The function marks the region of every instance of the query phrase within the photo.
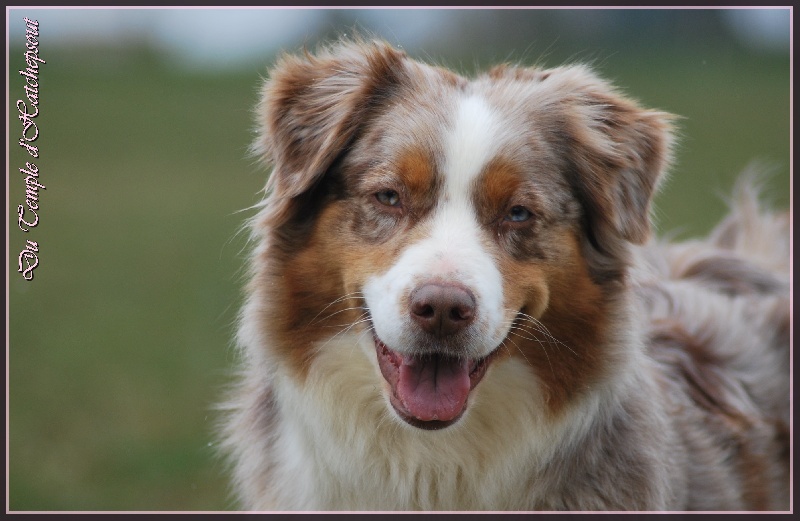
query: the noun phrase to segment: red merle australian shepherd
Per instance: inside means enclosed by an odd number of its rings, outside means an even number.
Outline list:
[[[258,111],[257,153],[274,166],[261,209],[252,220],[251,275],[240,323],[241,375],[226,407],[222,444],[231,461],[236,492],[244,508],[254,510],[785,510],[789,508],[790,371],[789,216],[763,211],[752,182],[739,183],[729,215],[703,240],[673,244],[650,238],[650,203],[671,158],[671,115],[641,108],[583,65],[546,69],[499,66],[472,80],[413,59],[382,42],[349,41],[311,55],[283,56],[266,81]]]

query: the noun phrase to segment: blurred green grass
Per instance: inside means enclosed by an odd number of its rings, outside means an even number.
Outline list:
[[[246,156],[258,75],[176,76],[144,56],[131,56],[123,66],[94,68],[53,54],[41,71],[40,161],[40,225],[27,234],[11,229],[10,332],[10,509],[209,510],[227,508],[226,485],[219,463],[213,459],[213,404],[217,399],[234,355],[229,345],[239,296],[242,237],[235,234],[244,216],[235,212],[254,203],[265,178]],[[25,283],[15,271],[16,257],[27,237],[40,243],[40,262],[33,281]],[[15,149],[11,157],[11,208],[23,201],[21,181],[13,175],[27,159]]]
[[[235,234],[246,214],[236,212],[255,203],[266,177],[245,154],[251,135],[251,113],[261,70],[232,74],[179,73],[144,50],[122,53],[97,64],[81,52],[50,52],[41,73],[40,168],[42,183],[40,225],[27,235],[10,225],[9,482],[10,510],[214,510],[231,508],[224,469],[213,453],[213,404],[218,400],[234,358],[230,341],[240,296],[243,237]],[[737,175],[753,158],[778,166],[767,187],[777,206],[789,205],[789,56],[764,57],[722,47],[710,49],[626,49],[597,62],[600,72],[644,104],[683,116],[676,166],[656,205],[661,230],[681,229],[683,237],[706,232],[724,212],[723,199]],[[31,283],[16,274],[17,256],[27,238],[39,241],[41,262]],[[27,160],[18,147],[12,147],[9,166],[11,220],[24,191],[17,169]],[[19,51],[11,48],[10,111],[21,94]],[[12,139],[19,132],[19,121],[9,121]],[[546,64],[555,66],[561,57],[551,55]]]

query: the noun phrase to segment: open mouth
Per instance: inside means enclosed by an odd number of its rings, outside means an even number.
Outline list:
[[[466,409],[468,398],[471,391],[481,380],[485,374],[494,352],[479,360],[474,360],[438,354],[408,355],[393,351],[377,337],[373,335],[379,364],[382,374],[391,387],[390,402],[401,418],[415,427],[431,430],[444,428],[457,422]]]

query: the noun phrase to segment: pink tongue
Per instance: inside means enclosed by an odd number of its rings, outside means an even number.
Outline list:
[[[432,358],[403,358],[399,368],[399,379],[396,389],[398,397],[409,412],[418,419],[424,421],[438,420],[449,421],[457,417],[463,410],[470,390],[469,361],[436,356]]]

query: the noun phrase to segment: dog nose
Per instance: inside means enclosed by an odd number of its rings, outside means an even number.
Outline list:
[[[476,307],[475,299],[471,292],[461,286],[428,283],[419,287],[411,294],[410,303],[411,316],[423,330],[439,338],[455,334],[470,324],[474,316]]]

